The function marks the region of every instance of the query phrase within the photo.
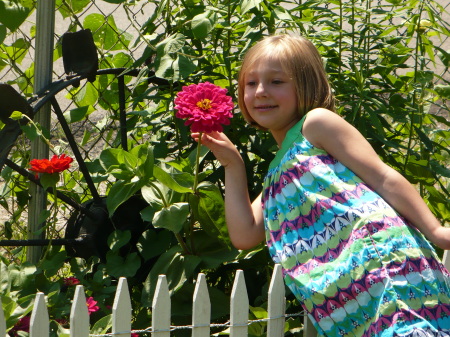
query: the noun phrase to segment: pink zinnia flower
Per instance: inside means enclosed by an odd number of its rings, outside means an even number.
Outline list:
[[[231,97],[226,95],[227,90],[208,82],[193,84],[188,86],[184,86],[177,96],[175,100],[176,117],[187,120],[184,125],[191,125],[191,132],[202,132],[209,133],[213,131],[223,131],[222,125],[226,125],[230,124],[229,118],[232,117],[232,110],[234,106]]]
[[[88,308],[88,312],[89,316],[92,312],[95,312],[99,310],[99,308],[96,304],[99,302],[95,301],[93,297],[90,297],[86,299],[86,304]]]
[[[73,286],[81,283],[80,282],[76,277],[68,277],[63,280],[64,284],[64,285],[69,286]]]

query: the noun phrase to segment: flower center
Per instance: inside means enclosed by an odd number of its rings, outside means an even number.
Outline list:
[[[211,106],[212,101],[208,99],[202,99],[202,100],[196,103],[197,107],[198,107],[203,110],[207,110],[211,108],[212,108],[212,104]]]

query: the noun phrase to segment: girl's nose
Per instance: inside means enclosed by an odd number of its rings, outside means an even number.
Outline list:
[[[257,95],[255,96],[264,96],[266,95],[266,91],[264,86],[262,82],[258,83],[255,94]]]

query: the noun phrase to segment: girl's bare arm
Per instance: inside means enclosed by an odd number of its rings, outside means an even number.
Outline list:
[[[214,132],[210,134],[203,134],[201,140],[202,144],[209,148],[213,153],[217,159],[225,169],[225,213],[227,225],[231,241],[237,249],[248,249],[252,248],[264,240],[264,231],[262,209],[259,195],[252,204],[250,200],[247,185],[247,178],[244,163],[241,156],[232,142],[222,133]],[[199,133],[192,133],[193,138],[198,141]]]
[[[348,167],[379,194],[398,212],[415,226],[432,242],[443,249],[450,249],[450,228],[443,227],[435,217],[414,187],[399,173],[384,163],[378,156],[366,139],[351,125],[336,114],[325,109],[317,109],[309,112],[304,124],[303,133],[308,140],[314,145],[325,150],[338,160]]]

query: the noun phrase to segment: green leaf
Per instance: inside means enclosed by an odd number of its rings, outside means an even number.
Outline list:
[[[102,0],[105,2],[115,4],[120,4],[125,2],[128,0]]]
[[[189,214],[189,203],[180,202],[170,205],[169,207],[161,209],[161,210],[155,213],[153,220],[153,225],[158,228],[164,228],[169,230],[175,233],[179,233],[183,227],[183,226],[186,221]]]
[[[65,120],[70,124],[71,123],[77,122],[82,120],[92,112],[95,110],[90,106],[83,106],[73,109],[72,109],[64,113]]]
[[[137,168],[136,172],[139,177],[143,179],[148,180],[153,176],[153,167],[154,163],[153,148],[148,144],[150,143],[146,143],[135,147],[130,150],[130,154],[139,160],[138,161]]]
[[[111,314],[102,317],[95,322],[90,331],[90,334],[97,335],[95,334],[101,335],[106,334],[112,326],[112,316]]]
[[[3,43],[5,39],[7,34],[6,27],[7,26],[3,26],[5,25],[0,24],[0,44],[4,44]],[[0,68],[1,70],[1,66]]]
[[[156,76],[168,79],[174,81],[176,81],[187,78],[196,68],[196,62],[193,61],[186,56],[181,54],[174,55],[168,54],[156,58],[155,63],[156,72],[155,73]]]
[[[36,124],[28,123],[30,124],[22,125],[21,124],[21,128],[24,133],[29,140],[33,141],[37,138],[41,136],[41,131]]]
[[[21,5],[20,1],[14,0],[0,0],[0,23],[7,27],[12,33],[23,24],[31,12],[30,9]]]
[[[176,245],[160,256],[157,261],[153,266],[144,284],[144,288],[142,292],[141,301],[142,305],[146,307],[151,307],[154,293],[155,291],[159,275],[166,275],[169,288],[172,294],[173,293],[180,289],[187,280],[192,277],[197,267],[201,261],[199,257],[191,255],[185,256],[182,255],[180,246]]]
[[[195,37],[198,39],[202,39],[207,37],[214,27],[217,20],[217,15],[209,10],[199,14],[194,17],[191,22],[191,28]]]
[[[99,98],[99,94],[96,88],[89,82],[86,83],[86,84],[79,89],[73,97],[73,100],[78,107],[90,106],[94,106]]]
[[[122,156],[124,151],[122,149],[110,148],[102,151],[100,155],[100,162],[101,164],[104,168],[106,170],[113,166],[118,166],[123,163],[123,161]]]
[[[23,118],[23,113],[19,111],[15,111],[8,117],[14,120],[19,120]]]
[[[176,33],[176,34],[168,37],[156,45],[157,52],[161,54],[162,55],[174,53],[178,52],[182,49],[185,44],[185,40],[186,40],[184,35],[179,33]]]
[[[51,173],[53,174],[47,173],[43,173],[41,177],[40,178],[40,182],[44,189],[46,189],[56,187],[56,186],[60,179],[60,177],[59,173]]]
[[[436,85],[434,88],[434,89],[438,95],[442,98],[446,99],[450,99],[450,85]]]
[[[214,238],[209,235],[204,231],[196,231],[192,234],[193,238],[192,240],[195,244],[195,251],[198,256],[202,259],[202,268],[211,269],[217,268],[224,263],[234,261],[236,260],[240,253],[238,250],[233,247],[227,247],[221,242],[219,238]]]
[[[63,16],[65,18],[70,17],[75,14],[79,13],[92,1],[88,0],[57,0],[56,3],[56,7]]]
[[[109,215],[112,216],[117,208],[124,202],[141,189],[145,182],[139,181],[135,182],[117,181],[111,188],[107,197],[106,202]]]
[[[117,252],[118,250],[129,242],[131,238],[131,232],[128,230],[124,231],[118,230],[114,230],[109,236],[107,240],[108,245],[111,250],[112,251]]]
[[[171,189],[177,192],[182,193],[193,193],[192,186],[193,188],[194,178],[191,174],[185,173],[169,173],[164,170],[159,166],[155,166],[153,170],[154,177],[160,182]]]
[[[165,275],[169,266],[177,255],[179,255],[181,251],[181,246],[180,248],[178,245],[173,247],[159,257],[157,261],[153,266],[151,270],[144,283],[144,286],[141,297],[141,302],[144,307],[151,307],[152,305],[153,298],[157,283],[158,277],[160,275]]]
[[[119,68],[126,67],[131,65],[133,60],[130,55],[122,52],[120,52],[113,56],[112,60],[114,67]]]
[[[170,231],[149,229],[144,232],[141,236],[136,246],[139,252],[146,261],[165,252],[168,248],[173,240],[173,235]]]
[[[106,267],[108,274],[116,278],[125,277],[134,277],[141,264],[140,256],[135,252],[128,254],[125,258],[112,251],[108,251],[106,255]]]
[[[35,289],[35,275],[37,271],[37,268],[29,263],[26,263],[21,265],[11,264],[8,267],[9,281],[11,285],[11,290],[16,290],[24,292],[28,294],[34,293]]]
[[[57,274],[58,271],[63,268],[65,262],[67,258],[67,255],[65,251],[57,251],[56,253],[52,253],[50,250],[50,254],[47,255],[46,259],[43,260],[41,265],[40,267],[44,270],[46,277],[51,277]],[[55,250],[55,247],[52,247],[51,250]]]
[[[262,1],[263,0],[243,0],[241,6],[241,14],[245,14],[245,13],[259,5]]]
[[[38,219],[38,223],[42,224],[46,222],[50,217],[51,215],[51,211],[47,209],[43,209],[39,214]],[[39,234],[43,232],[45,228],[45,226],[34,232],[37,234]]]
[[[83,23],[84,28],[87,29],[89,28],[93,33],[94,42],[99,49],[110,51],[119,50],[123,49],[128,46],[132,38],[130,34],[122,31],[117,27],[115,21],[114,16],[111,15],[107,16],[100,14],[94,13],[87,16],[86,17]]]
[[[416,78],[417,82],[421,83],[422,84],[427,84],[433,81],[434,77],[434,72],[430,71],[417,71],[417,75]]]
[[[164,203],[160,194],[160,193],[164,193],[163,197],[165,198],[167,193],[168,189],[165,185],[160,184],[159,182],[156,182],[151,185],[152,186],[146,185],[141,188],[141,193],[145,201],[151,205],[154,209],[153,208],[153,213],[157,210],[161,209],[164,204]],[[151,210],[147,210],[148,214],[149,215],[151,214]],[[146,220],[148,221],[152,221],[151,218],[150,220]]]
[[[426,160],[417,160],[411,157],[410,157],[407,165],[406,166],[406,173],[414,180],[413,183],[417,181],[427,184],[433,183],[434,179],[433,175],[428,166],[429,162]]]
[[[196,214],[196,219],[199,221],[202,228],[209,236],[219,238],[221,242],[227,246],[231,246],[224,216],[225,210],[223,198],[220,191],[217,186],[209,182],[202,182],[198,188],[198,200],[196,195],[192,195],[188,201]]]
[[[124,179],[129,178],[135,175],[135,171],[138,165],[139,161],[138,157],[132,153],[126,151],[122,149],[114,148],[110,148],[102,151],[100,155],[100,164],[104,167],[106,171],[114,175],[117,174],[116,178],[120,179]],[[121,173],[125,175],[124,177],[120,177]]]
[[[157,54],[154,63],[156,76],[166,78],[175,81],[185,78],[191,74],[196,69],[196,63],[187,57],[185,52],[181,53],[185,43],[185,39],[184,35],[177,33],[177,34],[170,36],[156,45]]]
[[[430,161],[430,164],[434,172],[444,177],[450,178],[450,169],[447,167],[440,164],[439,162],[435,161]]]

